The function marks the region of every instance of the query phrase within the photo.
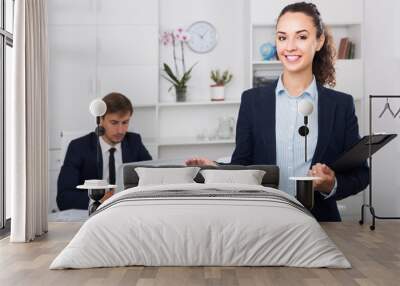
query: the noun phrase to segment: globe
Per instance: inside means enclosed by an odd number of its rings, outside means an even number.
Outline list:
[[[264,43],[260,46],[259,51],[261,55],[263,60],[266,61],[275,59],[276,53],[276,49],[275,45],[269,42],[265,43]]]

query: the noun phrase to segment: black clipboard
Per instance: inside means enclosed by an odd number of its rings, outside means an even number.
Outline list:
[[[336,172],[342,172],[361,166],[369,157],[369,141],[370,143],[369,135],[362,138],[354,145],[347,151],[341,155],[339,159],[334,162],[330,167]],[[375,134],[371,136],[371,155],[375,153],[392,140],[398,135],[396,134]]]

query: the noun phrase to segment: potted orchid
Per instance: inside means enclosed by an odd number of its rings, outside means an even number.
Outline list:
[[[169,91],[174,87],[176,95],[176,99],[179,103],[186,100],[187,84],[191,77],[191,71],[195,65],[192,65],[187,71],[186,67],[184,51],[184,43],[190,40],[190,35],[185,31],[181,28],[180,28],[172,32],[164,32],[161,36],[161,41],[164,46],[171,44],[173,49],[174,71],[167,63],[163,63],[163,70],[165,73],[163,77],[172,84],[168,91]],[[177,57],[177,45],[180,50],[180,58]],[[181,70],[179,68],[178,62],[180,62]]]
[[[226,85],[232,80],[233,76],[228,70],[223,71],[221,74],[220,70],[216,69],[218,70],[212,70],[210,74],[211,79],[214,83],[210,86],[211,88],[211,100],[214,101],[223,101],[225,98],[225,85]]]

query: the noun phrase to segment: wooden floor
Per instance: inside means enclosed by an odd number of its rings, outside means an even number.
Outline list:
[[[348,270],[328,269],[312,269],[281,267],[132,267],[77,270],[48,270],[49,264],[73,236],[80,227],[81,223],[50,223],[49,232],[46,236],[28,244],[10,244],[7,238],[0,241],[0,285],[66,285],[70,286],[77,285],[165,285],[169,286],[188,285],[253,285],[257,286],[266,285],[366,285],[382,285],[386,286],[395,285],[400,285],[400,222],[394,221],[378,221],[376,231],[370,231],[367,225],[361,226],[354,222],[336,223],[324,223],[323,227],[344,253],[354,267]]]

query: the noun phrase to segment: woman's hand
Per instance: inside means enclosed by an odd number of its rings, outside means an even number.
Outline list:
[[[189,158],[191,159],[186,160],[185,164],[188,166],[217,166],[217,164],[213,161],[206,158],[199,157],[195,157],[193,158]]]
[[[313,188],[318,191],[322,192],[329,193],[333,190],[335,183],[336,178],[335,175],[334,171],[324,164],[316,163],[309,172],[309,175],[320,178],[322,179],[317,180],[313,180]]]

